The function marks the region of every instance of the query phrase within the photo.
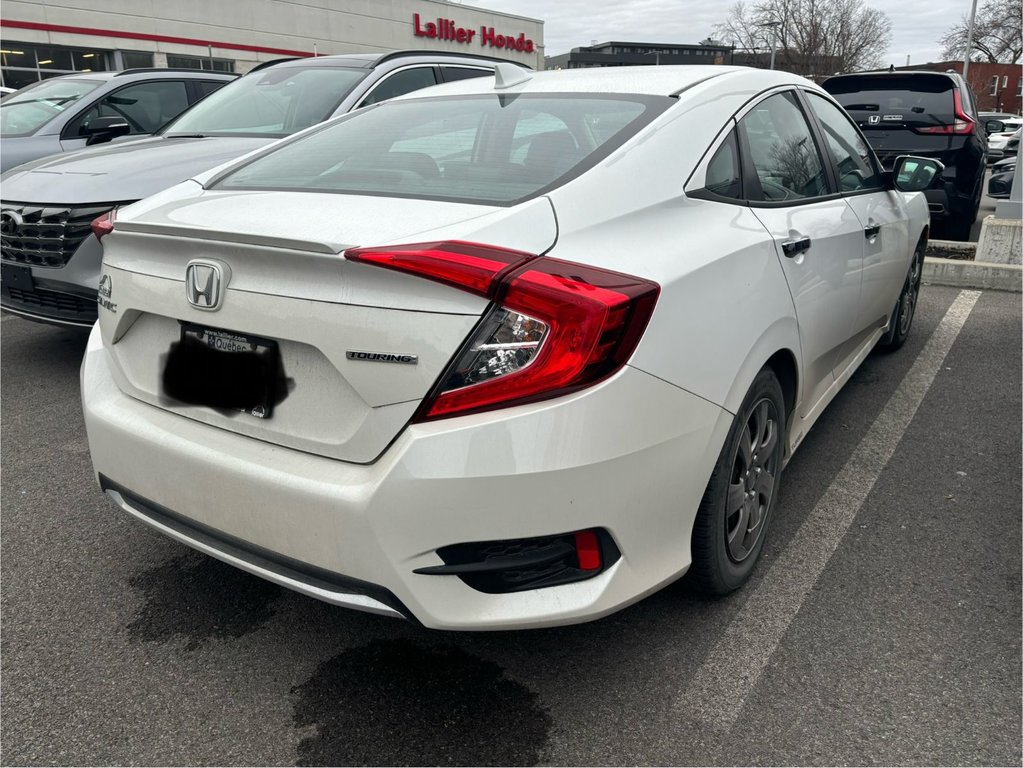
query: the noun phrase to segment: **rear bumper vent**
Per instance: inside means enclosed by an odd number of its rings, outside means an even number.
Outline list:
[[[468,586],[481,592],[492,594],[517,592],[565,584],[588,579],[605,571],[621,557],[620,552],[610,534],[604,529],[591,530],[544,537],[455,544],[438,549],[437,553],[446,564],[415,569],[415,574],[457,576]]]

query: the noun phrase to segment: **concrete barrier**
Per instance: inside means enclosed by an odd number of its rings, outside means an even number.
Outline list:
[[[1023,291],[1023,266],[1014,264],[1000,264],[933,257],[929,246],[925,259],[922,277],[923,283],[965,288],[986,289],[1019,292]]]

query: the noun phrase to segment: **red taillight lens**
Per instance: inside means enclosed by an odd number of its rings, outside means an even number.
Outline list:
[[[915,129],[917,133],[926,134],[953,135],[968,135],[973,133],[975,125],[973,119],[968,116],[963,109],[960,91],[956,89],[953,90],[954,108],[954,121],[952,125],[944,125],[919,128]]]
[[[491,297],[500,275],[536,257],[524,252],[490,247],[472,243],[453,241],[408,245],[402,245],[379,249],[375,248],[358,248],[345,251],[346,260],[364,263],[413,274],[471,292],[486,297]]]
[[[113,231],[116,214],[116,209],[112,209],[96,218],[92,221],[90,226],[92,231],[98,240],[102,240],[103,237]]]
[[[494,303],[415,417],[420,421],[501,408],[555,397],[588,387],[611,375],[627,362],[647,325],[659,293],[658,284],[624,274],[545,257],[481,245],[455,242],[381,249],[357,249],[344,253],[347,259],[415,274],[493,299]]]

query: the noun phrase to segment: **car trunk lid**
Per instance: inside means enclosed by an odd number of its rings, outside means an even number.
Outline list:
[[[464,291],[406,274],[348,261],[341,255],[345,248],[443,240],[473,241],[538,254],[550,249],[557,236],[556,222],[549,201],[542,197],[510,208],[378,197],[288,192],[207,192],[185,195],[163,194],[126,209],[106,240],[100,323],[118,384],[127,395],[206,424],[283,446],[352,462],[373,462],[403,428],[487,308],[487,301]],[[212,343],[219,338],[275,346],[280,360],[280,390],[269,418],[206,404],[187,404],[170,396],[165,375],[172,348],[195,336],[196,328]],[[186,294],[186,266],[195,259],[221,266],[226,287],[215,312],[191,305]],[[288,221],[282,211],[302,210],[301,221]]]

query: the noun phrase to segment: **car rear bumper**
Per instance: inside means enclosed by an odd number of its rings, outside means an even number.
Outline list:
[[[690,562],[690,538],[695,513],[732,417],[717,406],[629,366],[596,387],[547,403],[409,426],[376,462],[360,466],[284,448],[215,428],[130,398],[116,387],[98,331],[92,332],[82,369],[83,406],[93,464],[108,493],[121,507],[172,537],[260,576],[335,604],[388,615],[406,615],[437,629],[509,629],[573,623],[603,616],[636,600],[684,573]],[[473,589],[456,576],[416,574],[414,570],[443,564],[436,550],[457,543],[547,536],[600,527],[611,536],[621,555],[610,567],[585,581],[496,595]]]

